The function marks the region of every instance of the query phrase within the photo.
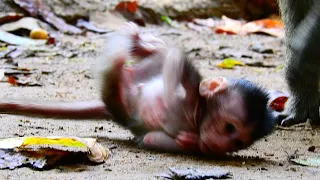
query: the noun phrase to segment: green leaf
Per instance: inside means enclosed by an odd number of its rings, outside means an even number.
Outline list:
[[[172,25],[172,19],[170,17],[166,16],[162,16],[159,18],[168,24],[168,25]]]

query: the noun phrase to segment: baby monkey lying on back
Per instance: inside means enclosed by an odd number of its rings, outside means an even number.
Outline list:
[[[187,57],[178,49],[174,47],[170,47],[160,39],[148,34],[142,34],[134,23],[126,23],[120,30],[108,36],[98,72],[101,83],[101,101],[85,102],[55,103],[51,104],[43,103],[31,103],[27,101],[0,100],[0,112],[25,115],[80,119],[85,118],[97,119],[103,117],[108,118],[111,114],[112,120],[126,128],[130,129],[135,136],[140,147],[162,151],[177,152],[192,152],[210,155],[219,155],[245,148],[260,138],[272,132],[274,126],[275,118],[268,106],[268,94],[263,89],[244,79],[231,79],[222,77],[203,80],[198,71]]]

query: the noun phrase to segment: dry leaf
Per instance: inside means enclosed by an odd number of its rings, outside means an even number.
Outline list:
[[[138,6],[138,2],[136,1],[124,1],[120,2],[116,5],[115,10],[126,11],[130,12],[131,13],[135,13],[137,10]]]
[[[14,77],[12,76],[8,76],[8,82],[12,85],[17,85],[17,83]]]
[[[65,157],[72,157],[76,161],[79,157],[81,160],[83,155],[86,155],[88,160],[95,163],[101,163],[105,161],[110,154],[109,150],[104,148],[93,138],[64,137],[22,137],[20,138],[9,138],[0,140],[0,168],[3,169],[8,168],[13,169],[25,165],[30,165],[35,168],[41,169],[53,164],[59,160]]]
[[[24,17],[24,14],[20,13],[17,13],[12,12],[8,13],[1,13],[0,20],[0,25],[5,23],[9,23],[15,21],[16,21]]]
[[[245,32],[242,32],[241,26],[242,28],[242,23],[241,21],[232,19],[225,16],[222,16],[223,25],[219,25],[215,27],[215,32],[219,34],[221,33],[232,34],[245,34]]]
[[[264,19],[250,22],[246,23],[246,22],[229,18],[225,16],[222,16],[221,20],[215,20],[211,18],[202,20],[200,19],[194,19],[192,24],[196,26],[202,25],[199,27],[209,27],[215,32],[219,34],[221,33],[230,34],[246,35],[252,33],[263,33],[274,36],[279,38],[283,38],[284,36],[284,31],[283,24],[280,20],[276,19]],[[188,25],[189,27],[194,28],[194,26]],[[197,31],[201,28],[197,27]]]

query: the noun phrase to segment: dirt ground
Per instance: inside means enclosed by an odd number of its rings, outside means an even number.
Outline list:
[[[0,170],[0,179],[124,179],[158,179],[154,175],[164,172],[168,172],[168,167],[191,167],[208,169],[217,167],[230,171],[233,175],[232,179],[320,179],[320,169],[292,164],[288,161],[288,157],[295,154],[314,157],[320,154],[308,151],[308,146],[320,146],[319,130],[311,130],[303,125],[285,129],[277,128],[273,134],[259,141],[249,148],[236,153],[228,158],[222,160],[212,159],[197,156],[162,153],[144,150],[137,148],[132,144],[130,132],[109,121],[97,121],[85,120],[81,121],[32,118],[12,115],[0,115],[1,122],[0,131],[0,138],[24,136],[46,136],[51,135],[66,136],[97,137],[103,146],[111,148],[112,154],[105,163],[93,166],[89,165],[61,166],[45,171],[36,171],[26,167],[13,170]],[[232,70],[220,69],[215,66],[224,57],[234,56],[243,62],[261,62],[271,65],[279,66],[284,60],[284,49],[283,40],[268,36],[262,35],[236,36],[226,35],[218,35],[210,33],[200,33],[185,29],[176,30],[175,28],[150,26],[146,29],[168,41],[183,47],[187,53],[194,58],[194,62],[204,76],[215,76],[244,77],[260,84],[269,89],[286,90],[281,70],[277,68],[245,67],[237,67]],[[0,83],[0,98],[20,98],[34,100],[66,100],[64,101],[98,99],[99,96],[91,68],[95,64],[96,56],[101,49],[104,35],[91,34],[86,37],[62,36],[62,41],[69,47],[77,48],[86,43],[90,45],[86,48],[80,48],[78,56],[74,58],[68,58],[57,56],[50,58],[43,56],[18,59],[19,67],[34,68],[46,71],[54,71],[50,74],[41,76],[42,87],[14,87],[7,83]],[[248,46],[258,44],[274,50],[274,54],[262,54],[251,51]]]

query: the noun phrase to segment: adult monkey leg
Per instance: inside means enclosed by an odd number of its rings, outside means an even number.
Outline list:
[[[320,6],[320,2],[316,0],[303,0],[305,1],[297,0],[278,0],[284,23],[286,32],[286,58],[285,75],[288,86],[292,96],[289,106],[289,115],[280,120],[281,125],[288,126],[299,123],[304,122],[309,118],[312,124],[320,124],[319,111],[320,100],[319,95],[319,84],[320,62],[320,55],[319,51],[320,41],[320,14],[319,10]]]

